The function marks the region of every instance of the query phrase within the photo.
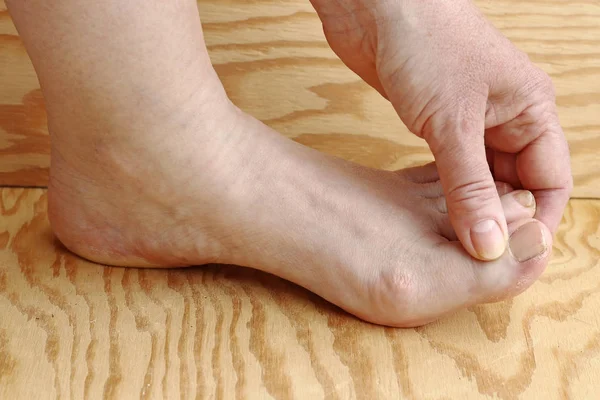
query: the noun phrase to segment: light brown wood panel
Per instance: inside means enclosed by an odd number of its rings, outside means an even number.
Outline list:
[[[380,327],[361,322],[305,290],[270,275],[232,266],[208,266],[176,270],[144,270],[101,267],[75,257],[53,239],[47,219],[46,192],[42,189],[0,189],[0,399],[138,398],[349,399],[596,399],[600,372],[600,273],[600,200],[572,200],[558,234],[553,263],[530,290],[514,300],[465,310],[424,328],[403,330]]]
[[[387,102],[343,66],[326,44],[319,21],[307,0],[199,0],[210,55],[229,94],[238,105],[289,137],[320,150],[374,167],[392,169],[422,163],[432,158],[422,141],[408,133]],[[557,88],[560,113],[572,150],[576,185],[574,197],[600,197],[600,159],[597,155],[600,144],[600,4],[595,0],[566,1],[544,0],[499,0],[491,2],[480,0],[478,4],[497,26],[554,78]],[[48,176],[49,146],[43,102],[35,74],[4,5],[0,0],[0,185],[46,185]]]

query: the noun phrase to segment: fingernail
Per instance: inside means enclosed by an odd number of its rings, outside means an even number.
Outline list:
[[[512,194],[518,203],[527,208],[535,208],[535,198],[531,192],[526,190],[520,190],[512,193]]]
[[[515,231],[511,236],[509,240],[509,248],[511,253],[516,260],[520,262],[525,262],[541,255],[547,250],[547,246],[544,234],[538,222],[533,221],[524,225]]]
[[[494,220],[487,220],[477,223],[471,230],[471,240],[476,251],[483,260],[494,260],[500,257],[504,253],[506,246],[506,241],[503,233],[498,223]]]

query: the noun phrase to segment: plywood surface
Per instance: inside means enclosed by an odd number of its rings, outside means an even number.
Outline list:
[[[199,4],[211,57],[230,95],[238,105],[289,137],[316,148],[375,167],[390,169],[423,162],[432,158],[423,142],[409,134],[397,118],[388,103],[344,67],[327,46],[318,20],[307,0],[200,0]],[[557,87],[560,116],[572,148],[576,187],[575,197],[600,197],[600,160],[597,156],[600,140],[600,5],[596,0],[565,1],[545,0],[499,0],[490,2],[481,0],[477,2],[491,20],[553,78]],[[48,177],[49,147],[43,101],[34,72],[4,5],[0,0],[0,185],[45,185]]]
[[[173,271],[106,268],[82,260],[64,250],[52,237],[46,216],[46,192],[41,189],[0,189],[0,399],[159,398],[276,399],[596,399],[600,374],[600,273],[600,200],[572,200],[558,235],[552,264],[534,287],[513,301],[471,308],[422,329],[395,330],[363,323],[298,287],[268,275],[232,266],[209,266]]]

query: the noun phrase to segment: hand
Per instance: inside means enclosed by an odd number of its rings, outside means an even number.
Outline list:
[[[470,0],[312,0],[321,18],[328,43],[345,64],[391,101],[401,119],[413,133],[426,140],[435,158],[446,197],[452,225],[464,247],[472,256],[484,260],[496,259],[505,252],[508,227],[493,180],[508,182],[516,188],[524,188],[533,192],[538,206],[536,218],[546,224],[552,232],[556,230],[572,189],[572,181],[568,146],[557,117],[553,85],[549,77],[535,66],[483,17]]]

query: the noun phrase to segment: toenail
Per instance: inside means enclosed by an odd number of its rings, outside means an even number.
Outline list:
[[[527,208],[535,208],[535,199],[533,195],[530,191],[524,190],[517,190],[519,191],[514,191],[512,194],[518,203]]]
[[[515,231],[511,236],[509,240],[509,248],[511,253],[516,260],[520,262],[528,261],[541,255],[547,251],[547,246],[544,234],[538,222],[533,221],[524,225]]]
[[[475,250],[482,259],[487,260],[494,260],[500,257],[504,253],[506,246],[505,238],[499,224],[494,220],[486,220],[478,223],[471,229],[471,239]]]

